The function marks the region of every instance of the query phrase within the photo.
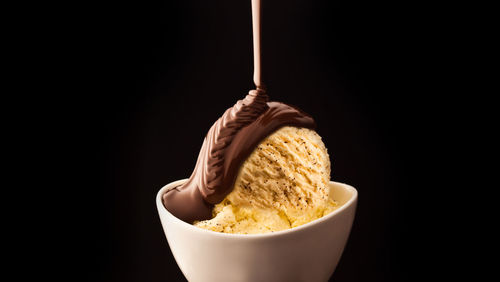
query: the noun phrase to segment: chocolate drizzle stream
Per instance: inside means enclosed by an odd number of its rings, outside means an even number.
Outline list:
[[[195,220],[211,219],[213,205],[219,203],[230,193],[241,165],[263,139],[276,130],[286,125],[300,127],[315,128],[315,122],[309,115],[292,106],[277,102],[268,102],[268,96],[262,88],[251,90],[248,95],[226,111],[214,124],[210,129],[205,138],[194,170],[188,181],[181,185],[166,192],[163,196],[163,202],[166,209],[181,220],[191,223]]]

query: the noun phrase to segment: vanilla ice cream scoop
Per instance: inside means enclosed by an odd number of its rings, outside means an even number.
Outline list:
[[[226,111],[213,125],[208,132],[202,145],[195,168],[188,181],[179,186],[169,190],[162,196],[165,207],[178,218],[189,223],[211,219],[213,215],[213,209],[215,205],[220,204],[233,189],[241,167],[262,140],[277,130],[286,126],[314,129],[316,125],[313,118],[296,107],[278,102],[270,102],[264,89],[259,88],[251,90],[248,95]]]
[[[335,209],[336,203],[330,198],[328,186],[331,168],[329,156],[326,148],[320,137],[314,130],[290,126],[284,126],[263,139],[241,166],[231,191],[222,202],[214,206],[212,219],[194,222],[196,226],[218,232],[246,234],[265,233],[283,230],[298,226],[321,217]]]

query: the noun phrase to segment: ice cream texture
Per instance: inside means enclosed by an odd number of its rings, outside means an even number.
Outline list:
[[[194,222],[195,226],[214,231],[226,233],[247,234],[265,233],[283,230],[302,225],[325,215],[334,210],[337,205],[330,196],[329,186],[331,165],[327,150],[320,136],[312,129],[289,126],[284,126],[274,132],[261,141],[242,165],[238,173],[231,192],[219,203],[215,205],[212,211],[213,218]]]

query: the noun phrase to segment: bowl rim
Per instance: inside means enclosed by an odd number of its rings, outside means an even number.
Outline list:
[[[284,230],[274,232],[258,234],[243,234],[223,233],[197,227],[179,219],[168,211],[163,204],[162,200],[162,196],[170,187],[179,185],[188,180],[187,178],[185,179],[177,180],[164,185],[158,192],[156,196],[156,203],[159,214],[164,214],[174,223],[193,232],[205,234],[207,236],[211,236],[229,238],[259,239],[273,237],[289,235],[291,233],[295,233],[330,220],[334,218],[352,206],[357,202],[358,194],[357,189],[350,185],[340,182],[330,181],[329,184],[339,184],[344,188],[350,191],[352,194],[348,201],[330,213],[322,217],[299,226]]]

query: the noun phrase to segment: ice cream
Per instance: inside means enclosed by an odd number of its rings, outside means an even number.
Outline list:
[[[218,232],[246,234],[264,233],[283,230],[298,226],[321,217],[335,209],[336,204],[329,196],[330,162],[327,150],[318,134],[311,129],[286,126],[279,129],[260,142],[241,167],[231,192],[225,198],[222,202],[216,205],[213,210],[213,219],[195,222],[196,226]]]
[[[260,0],[252,0],[252,8],[254,40],[254,81],[256,89],[250,91],[246,97],[227,110],[212,126],[205,137],[194,171],[185,183],[166,192],[162,197],[165,208],[179,219],[202,228],[220,232],[249,234],[271,232],[292,228],[321,217],[335,209],[335,204],[329,195],[330,165],[329,156],[320,136],[314,131],[316,125],[312,117],[295,107],[279,102],[270,102],[261,80],[260,41]]]
[[[218,119],[208,132],[201,149],[195,169],[187,182],[163,195],[164,205],[170,212],[186,222],[193,223],[199,227],[221,232],[240,233],[263,233],[291,228],[321,217],[334,209],[336,204],[329,197],[330,160],[326,149],[319,135],[314,131],[315,123],[312,117],[295,107],[277,102],[269,102],[265,90],[259,88],[250,92],[246,97],[227,110],[222,117]]]

